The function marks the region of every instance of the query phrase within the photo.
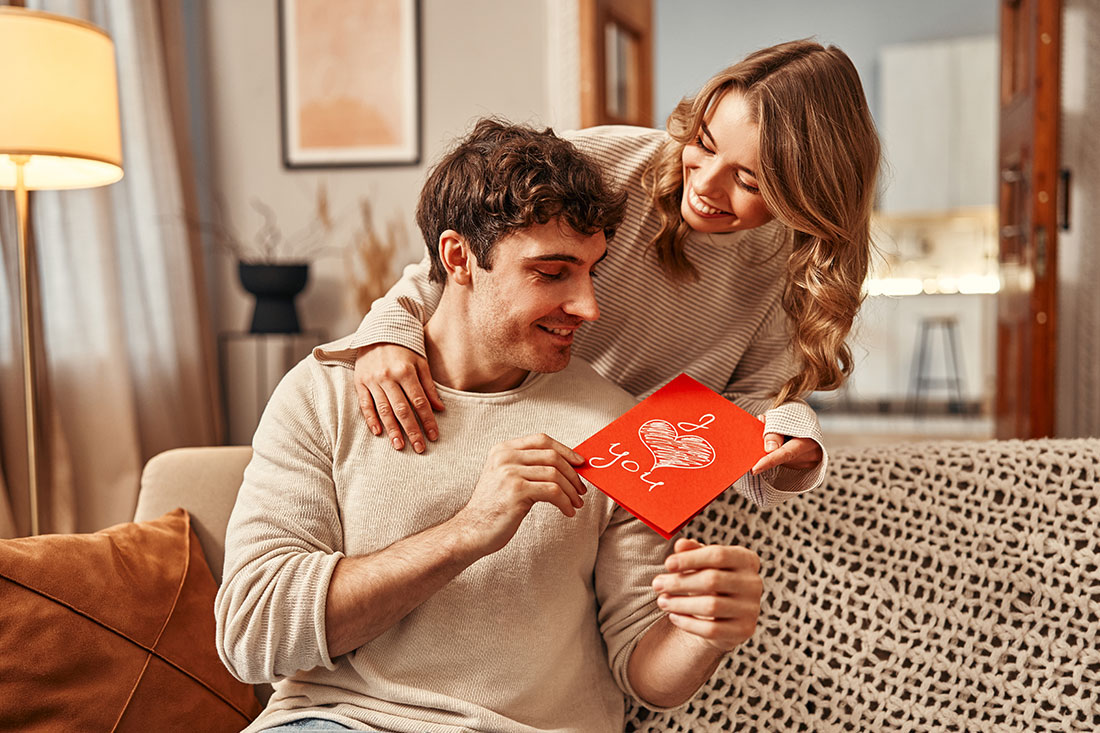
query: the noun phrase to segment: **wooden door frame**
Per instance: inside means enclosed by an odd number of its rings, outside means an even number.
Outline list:
[[[1054,434],[1057,312],[1057,214],[1062,0],[1001,0],[1001,66],[999,140],[1000,216],[999,258],[1002,272],[1002,291],[998,298],[997,392],[995,402],[997,438],[1039,438]]]
[[[626,124],[651,127],[653,123],[653,0],[579,0],[580,70],[580,118],[581,128],[604,124]],[[605,29],[609,23],[614,23],[628,31],[636,40],[638,48],[636,73],[629,81],[638,95],[637,108],[625,117],[615,117],[608,113],[606,89],[607,55]]]

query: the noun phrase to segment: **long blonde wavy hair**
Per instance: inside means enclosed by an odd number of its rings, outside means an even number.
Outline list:
[[[816,390],[838,388],[852,371],[852,354],[845,341],[862,301],[861,289],[871,258],[870,220],[881,148],[856,69],[845,52],[802,39],[759,50],[711,78],[696,96],[684,98],[670,115],[667,126],[671,138],[643,179],[663,225],[652,243],[663,269],[678,280],[697,276],[684,251],[684,241],[690,229],[679,213],[683,191],[682,153],[685,146],[693,144],[702,124],[718,102],[729,92],[742,93],[759,129],[759,167],[755,174],[767,209],[790,231],[794,246],[787,263],[782,304],[790,322],[793,347],[801,362],[801,370],[780,387],[775,396],[777,405]]]

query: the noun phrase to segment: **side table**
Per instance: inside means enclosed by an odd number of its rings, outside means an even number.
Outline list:
[[[228,443],[233,444],[250,444],[257,425],[268,400],[278,382],[296,363],[309,354],[313,347],[326,342],[326,333],[318,328],[292,333],[253,333],[245,331],[227,331],[218,334],[218,348],[224,415],[226,422]]]

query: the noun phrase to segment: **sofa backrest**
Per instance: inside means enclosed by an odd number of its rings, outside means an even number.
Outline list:
[[[681,533],[703,542],[747,545],[761,555],[764,589],[761,618],[753,637],[732,654],[693,701],[675,712],[659,714],[633,707],[626,730],[646,733],[748,731],[1100,731],[1100,439],[895,444],[833,453],[826,486],[767,511],[755,509],[733,492],[725,492]]]
[[[248,446],[177,448],[154,456],[145,466],[142,475],[140,492],[135,514],[135,521],[154,519],[177,507],[183,507],[191,514],[192,524],[216,581],[220,584],[223,567],[226,528],[243,476],[244,470],[251,457],[252,449]]]

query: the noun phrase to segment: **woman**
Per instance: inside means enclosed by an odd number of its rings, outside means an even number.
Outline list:
[[[617,126],[590,128],[566,136],[581,149],[597,159],[611,182],[628,193],[627,217],[611,242],[595,286],[602,317],[579,332],[573,352],[634,395],[644,397],[683,370],[765,421],[765,457],[736,485],[741,494],[767,507],[822,483],[826,461],[816,416],[800,398],[809,392],[838,388],[853,368],[845,341],[861,302],[870,253],[869,223],[879,159],[879,144],[856,69],[842,50],[797,40],[758,51],[713,77],[696,96],[681,100],[662,131]],[[439,436],[432,409],[443,410],[424,358],[421,325],[437,304],[441,287],[428,283],[426,263],[410,267],[386,297],[376,303],[349,344],[355,349],[333,357],[355,356],[356,385],[363,414],[375,436],[385,431],[398,451],[405,446],[402,428],[418,453]]]

